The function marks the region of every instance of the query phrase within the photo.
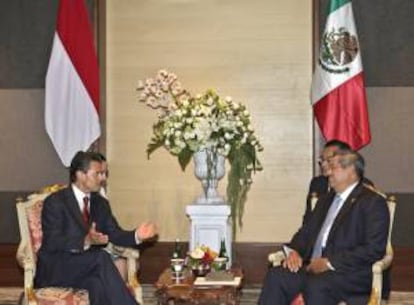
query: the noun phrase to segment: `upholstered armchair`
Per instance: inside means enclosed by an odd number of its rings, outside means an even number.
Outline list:
[[[85,290],[66,287],[50,287],[38,289],[34,289],[34,279],[36,272],[36,266],[37,252],[40,248],[42,241],[42,237],[41,216],[44,199],[51,193],[58,190],[59,186],[55,186],[44,189],[41,193],[32,194],[28,196],[27,200],[18,199],[17,206],[17,210],[21,240],[18,248],[16,257],[19,264],[24,270],[24,290],[23,305],[89,305],[89,299],[88,292]],[[139,251],[135,249],[120,247],[109,244],[107,250],[127,260],[127,273],[126,277],[128,286],[139,304],[143,304],[142,293],[142,288],[139,283],[136,276],[137,266],[137,260],[139,257]]]
[[[393,250],[391,242],[391,238],[396,204],[396,200],[394,196],[387,197],[381,193],[387,200],[387,204],[389,209],[390,219],[390,225],[389,229],[387,247],[385,256],[380,260],[374,263],[372,267],[373,277],[371,294],[367,305],[386,305],[387,301],[382,298],[383,276],[383,272],[389,268],[392,262],[393,258]],[[285,258],[285,255],[283,251],[279,251],[274,253],[269,254],[268,259],[270,263],[274,266],[279,266]],[[301,294],[300,294],[292,301],[291,305],[304,305],[305,303]],[[312,207],[313,209],[317,201],[317,196],[314,194],[312,194]],[[337,305],[346,305],[344,301]]]

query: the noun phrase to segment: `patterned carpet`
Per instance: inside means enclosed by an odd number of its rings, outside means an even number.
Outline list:
[[[22,290],[21,288],[14,288],[4,287],[0,289],[0,305],[17,305],[19,302],[19,298],[21,294]],[[392,292],[390,301],[387,305],[414,305],[414,292]],[[242,292],[243,292],[242,296],[241,305],[254,305],[257,303],[258,295],[260,291],[260,287],[245,287]],[[154,293],[154,288],[150,285],[143,285],[144,291],[144,299],[145,305],[155,305],[156,303],[153,297]]]

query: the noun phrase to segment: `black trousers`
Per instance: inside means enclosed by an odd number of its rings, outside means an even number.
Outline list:
[[[282,267],[277,267],[268,269],[258,303],[260,305],[289,305],[298,294],[302,292],[306,305],[336,305],[341,301],[346,301],[348,305],[355,304],[366,304],[370,293],[371,286],[371,282],[359,279],[355,281],[353,276],[349,276],[334,271],[330,271],[317,275],[313,275],[306,273],[302,267],[296,274]]]
[[[127,287],[109,254],[100,248],[87,251],[80,254],[67,254],[65,258],[65,268],[66,272],[56,285],[66,287],[80,288],[88,290],[91,305],[137,305],[136,301]]]

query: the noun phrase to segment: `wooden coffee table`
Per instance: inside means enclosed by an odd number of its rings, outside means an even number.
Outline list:
[[[173,279],[171,270],[167,267],[162,273],[155,284],[156,290],[156,296],[158,305],[167,305],[184,304],[188,305],[192,304],[203,305],[220,305],[224,304],[229,305],[235,305],[239,304],[241,288],[241,284],[237,286],[215,285],[198,286],[194,285],[194,278],[190,270],[184,270],[184,279],[177,280]],[[240,268],[233,268],[231,271],[234,275],[242,278],[242,272]]]

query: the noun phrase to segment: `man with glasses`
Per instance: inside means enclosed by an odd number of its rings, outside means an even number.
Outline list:
[[[363,181],[365,164],[364,160],[360,154],[349,149],[338,149],[327,163],[327,172],[330,188],[329,193],[325,196],[321,197],[313,212],[294,236],[285,251],[287,257],[281,266],[271,268],[267,273],[259,301],[259,305],[288,305],[301,292],[306,305],[336,305],[341,301],[345,301],[348,305],[361,304],[366,304],[371,291],[372,279],[372,264],[384,256],[386,248],[389,224],[389,211],[385,200],[381,195],[364,185]]]
[[[306,203],[306,207],[305,212],[303,218],[303,223],[306,222],[314,207],[312,203],[312,199],[315,195],[318,199],[321,197],[327,195],[330,189],[328,178],[328,171],[329,167],[328,164],[329,160],[333,157],[338,150],[351,150],[350,146],[346,143],[339,140],[334,139],[325,143],[321,154],[318,160],[318,163],[320,167],[321,175],[312,178],[309,187]],[[375,186],[368,178],[363,177],[363,182],[368,185]]]

